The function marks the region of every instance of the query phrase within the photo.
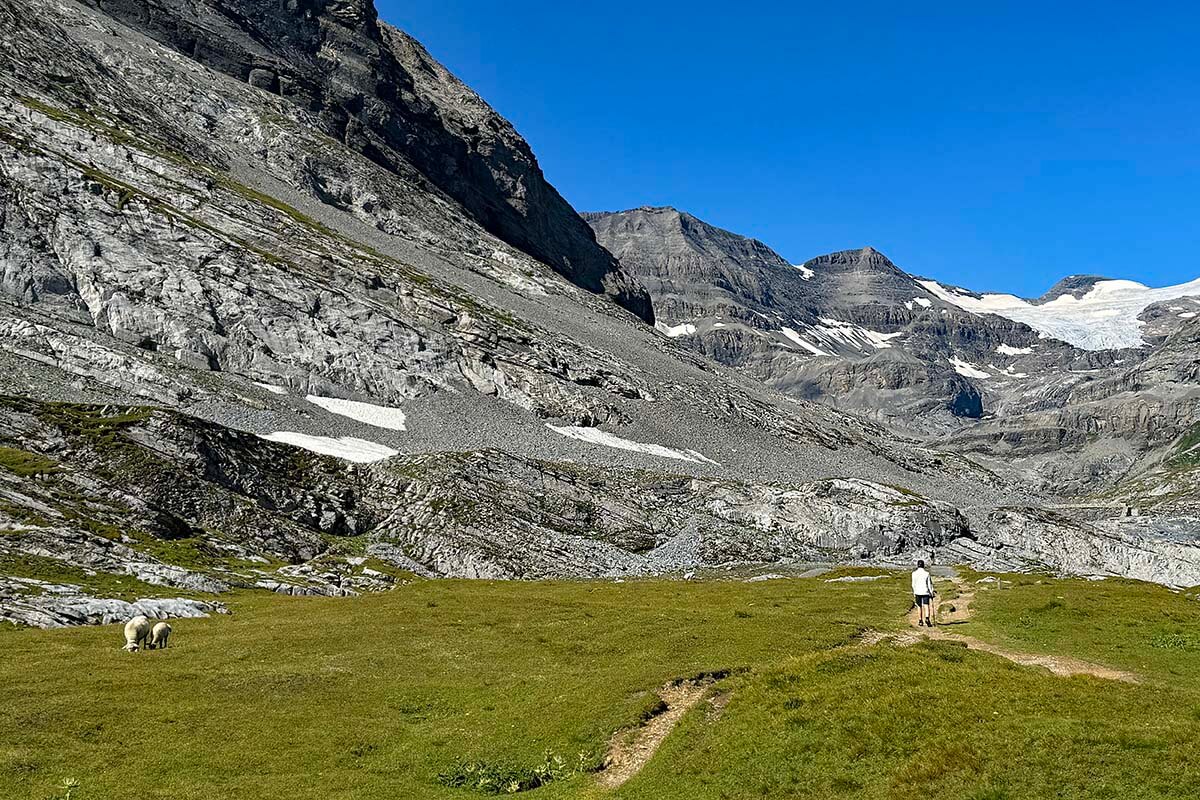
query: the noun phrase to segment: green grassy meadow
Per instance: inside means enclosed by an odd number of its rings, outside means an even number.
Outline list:
[[[973,620],[954,629],[1031,652],[1061,653],[1134,670],[1143,682],[1132,686],[1082,676],[1066,679],[947,643],[860,645],[863,629],[901,630],[909,603],[905,574],[869,583],[828,583],[822,578],[759,582],[510,582],[416,581],[385,594],[340,599],[296,598],[250,593],[231,597],[232,616],[177,621],[171,650],[124,654],[120,625],[55,631],[0,628],[0,798],[61,798],[64,778],[79,781],[71,800],[320,798],[324,800],[487,797],[480,789],[457,786],[478,775],[519,777],[537,772],[550,753],[554,781],[522,794],[539,798],[934,798],[1200,798],[1200,604],[1191,596],[1128,581],[1093,582],[1014,576],[1014,583],[976,595]],[[637,724],[659,701],[654,691],[668,681],[705,673],[727,674],[710,690],[729,701],[721,711],[704,702],[688,713],[642,772],[614,793],[600,790],[594,777],[613,732]]]

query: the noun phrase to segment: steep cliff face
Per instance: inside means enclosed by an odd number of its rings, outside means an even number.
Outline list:
[[[593,226],[599,239],[649,289],[664,320],[687,319],[711,313],[718,309],[736,317],[751,318],[750,311],[784,302],[797,292],[799,277],[783,259],[762,243],[713,227],[690,215],[670,208],[643,208],[620,214],[585,213],[583,217]]]
[[[646,321],[654,321],[648,295],[596,242],[590,229],[545,179],[530,148],[507,121],[433,59],[417,41],[378,20],[373,4],[366,0],[306,0],[282,4],[276,0],[204,3],[191,0],[95,0],[94,5],[111,17],[167,45],[200,64],[280,96],[315,115],[323,132],[391,172],[415,172],[457,202],[484,228],[588,290],[606,293]]]

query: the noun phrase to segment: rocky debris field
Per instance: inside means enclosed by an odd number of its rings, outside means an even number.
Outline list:
[[[764,484],[667,472],[530,459],[495,450],[403,456],[358,465],[163,409],[54,403],[0,396],[0,569],[5,619],[42,626],[108,622],[133,608],[152,616],[188,616],[220,610],[219,596],[235,589],[340,596],[385,589],[418,576],[514,579],[672,575],[764,564],[893,563],[926,553],[991,567],[1048,567],[1076,574],[1123,574],[1177,584],[1200,581],[1200,564],[1192,544],[1104,529],[1032,508],[962,511],[899,487],[846,477],[793,484]]]

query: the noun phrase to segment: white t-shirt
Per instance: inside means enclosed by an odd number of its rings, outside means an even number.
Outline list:
[[[931,576],[929,572],[923,568],[918,568],[912,574],[912,584],[913,594],[917,596],[923,596],[927,595],[931,596],[934,592]]]

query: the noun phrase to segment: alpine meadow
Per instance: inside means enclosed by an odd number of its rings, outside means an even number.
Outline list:
[[[902,119],[825,113],[801,131],[784,96],[772,129],[801,163],[848,150],[846,183],[809,191],[778,213],[800,232],[777,247],[723,227],[748,185],[800,167],[771,160],[758,128],[726,143],[730,159],[759,158],[764,166],[729,186],[700,145],[738,128],[705,131],[667,148],[655,114],[631,110],[668,90],[747,109],[759,92],[860,76],[878,92],[893,92],[882,41],[902,44],[911,31],[876,22],[853,63],[826,63],[832,33],[790,71],[773,68],[771,14],[760,9],[643,7],[614,39],[615,10],[518,4],[504,11],[470,0],[440,8],[362,0],[0,0],[0,709],[0,798],[40,800],[418,800],[517,794],[538,798],[705,800],[929,797],[977,800],[1200,798],[1200,265],[1186,246],[1106,275],[1083,256],[1027,297],[999,265],[992,286],[967,287],[919,262],[922,206],[912,198],[911,238],[882,218],[832,252],[786,256],[828,205],[890,203],[885,190],[853,197],[875,162],[904,161]],[[655,58],[700,59],[689,30],[729,16],[722,69],[756,71],[741,100],[681,66],[671,87]],[[504,101],[555,148],[545,171],[518,129],[438,59],[522,87]],[[579,74],[558,48],[616,52],[652,28],[664,54],[630,50],[627,75]],[[905,58],[905,70],[944,58],[946,118],[927,125],[934,142],[959,107],[950,47]],[[1165,167],[1126,131],[1148,210]],[[1074,179],[1108,203],[1112,162],[1082,156]],[[977,69],[988,59],[987,10],[929,12],[981,29]],[[993,133],[1034,161],[1037,138],[995,123]],[[587,122],[598,109],[621,131],[602,153]],[[1194,153],[1185,135],[1157,132],[1155,147]],[[600,82],[628,95],[629,108],[586,94]],[[952,237],[985,239],[965,206]],[[638,198],[617,209],[587,209],[574,198]],[[1049,248],[1015,217],[1006,236]],[[671,174],[689,156],[710,186]],[[1145,100],[1168,84],[1125,76]],[[437,32],[427,47],[391,21]],[[1001,95],[969,98],[1001,119]],[[1005,196],[972,186],[1003,217]],[[822,20],[852,21],[851,9],[823,9]],[[1134,47],[1152,68],[1168,54]],[[1182,82],[1197,59],[1179,54]]]

